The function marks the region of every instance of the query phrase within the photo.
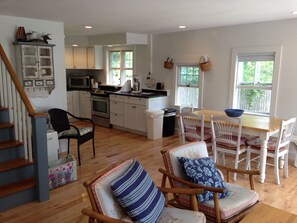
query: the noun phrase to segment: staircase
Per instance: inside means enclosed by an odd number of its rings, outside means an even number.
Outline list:
[[[32,201],[44,201],[49,199],[47,155],[46,122],[46,114],[39,113],[35,113],[32,106],[16,76],[16,75],[0,43],[0,135],[0,212]]]

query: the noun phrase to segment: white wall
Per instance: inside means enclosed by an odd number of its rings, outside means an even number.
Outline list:
[[[16,71],[15,62],[15,50],[13,44],[12,44],[15,40],[15,36],[18,26],[24,26],[26,32],[33,31],[40,33],[51,33],[49,43],[57,45],[54,48],[54,61],[55,83],[55,88],[49,96],[45,98],[31,98],[32,103],[35,109],[39,111],[46,111],[50,108],[54,107],[58,107],[63,109],[67,109],[66,84],[66,77],[64,57],[64,53],[65,49],[64,44],[64,27],[63,23],[59,22],[55,22],[49,21],[15,17],[5,16],[0,15],[0,43],[4,49],[12,65]]]
[[[211,70],[205,73],[204,86],[204,108],[222,110],[229,106],[229,92],[231,68],[231,54],[232,48],[239,47],[270,46],[283,46],[278,96],[277,98],[278,102],[276,116],[286,118],[297,116],[297,68],[296,64],[297,56],[297,19],[288,20],[260,23],[207,29],[174,33],[155,35],[153,37],[152,63],[153,65],[152,73],[154,78],[158,81],[165,82],[165,88],[169,90],[173,90],[173,70],[168,70],[163,68],[164,60],[169,56],[173,56],[175,64],[180,63],[198,62],[201,55],[207,54],[210,57],[212,64]],[[171,97],[171,103],[174,103]]]

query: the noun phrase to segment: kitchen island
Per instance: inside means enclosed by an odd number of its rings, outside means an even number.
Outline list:
[[[147,118],[145,114],[145,110],[159,110],[163,109],[167,107],[167,91],[162,91],[146,90],[148,91],[143,90],[143,91],[139,93],[125,92],[114,92],[110,93],[110,121],[114,128],[132,132],[139,134],[146,135],[147,133]]]

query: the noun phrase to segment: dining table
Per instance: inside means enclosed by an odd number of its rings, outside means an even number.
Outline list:
[[[253,136],[258,136],[260,140],[261,144],[260,157],[260,163],[259,172],[260,170],[259,182],[264,183],[265,179],[266,164],[267,156],[267,145],[269,137],[278,133],[280,128],[280,124],[283,119],[275,117],[257,115],[253,114],[245,114],[245,113],[240,116],[242,119],[242,134]],[[203,114],[204,116],[205,127],[210,127],[210,119],[211,115],[215,116],[219,116],[226,115],[224,111],[220,111],[204,109],[193,111],[193,113],[198,114]]]

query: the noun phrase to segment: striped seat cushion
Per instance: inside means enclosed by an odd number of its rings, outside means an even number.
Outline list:
[[[68,137],[75,136],[73,137],[77,136],[77,133],[76,128],[75,130],[72,126],[69,130],[65,130],[65,131],[59,133],[58,135],[59,137],[64,136],[70,136]],[[87,127],[83,128],[79,128],[79,132],[80,136],[81,136],[93,131],[93,128],[91,127]]]
[[[247,145],[250,146],[255,149],[259,149],[260,151],[261,145],[261,139],[258,137],[256,137],[251,139],[246,142]],[[272,152],[275,151],[275,150],[277,146],[277,138],[275,137],[270,137],[267,143],[267,150]],[[286,148],[284,147],[279,149],[281,150],[280,151]]]
[[[139,163],[135,159],[132,164],[126,172],[122,176],[115,180],[111,182],[111,190],[121,205],[134,222],[144,222],[149,223],[156,222],[162,211],[165,205],[165,199],[163,194],[159,190],[154,183],[147,173]]]

